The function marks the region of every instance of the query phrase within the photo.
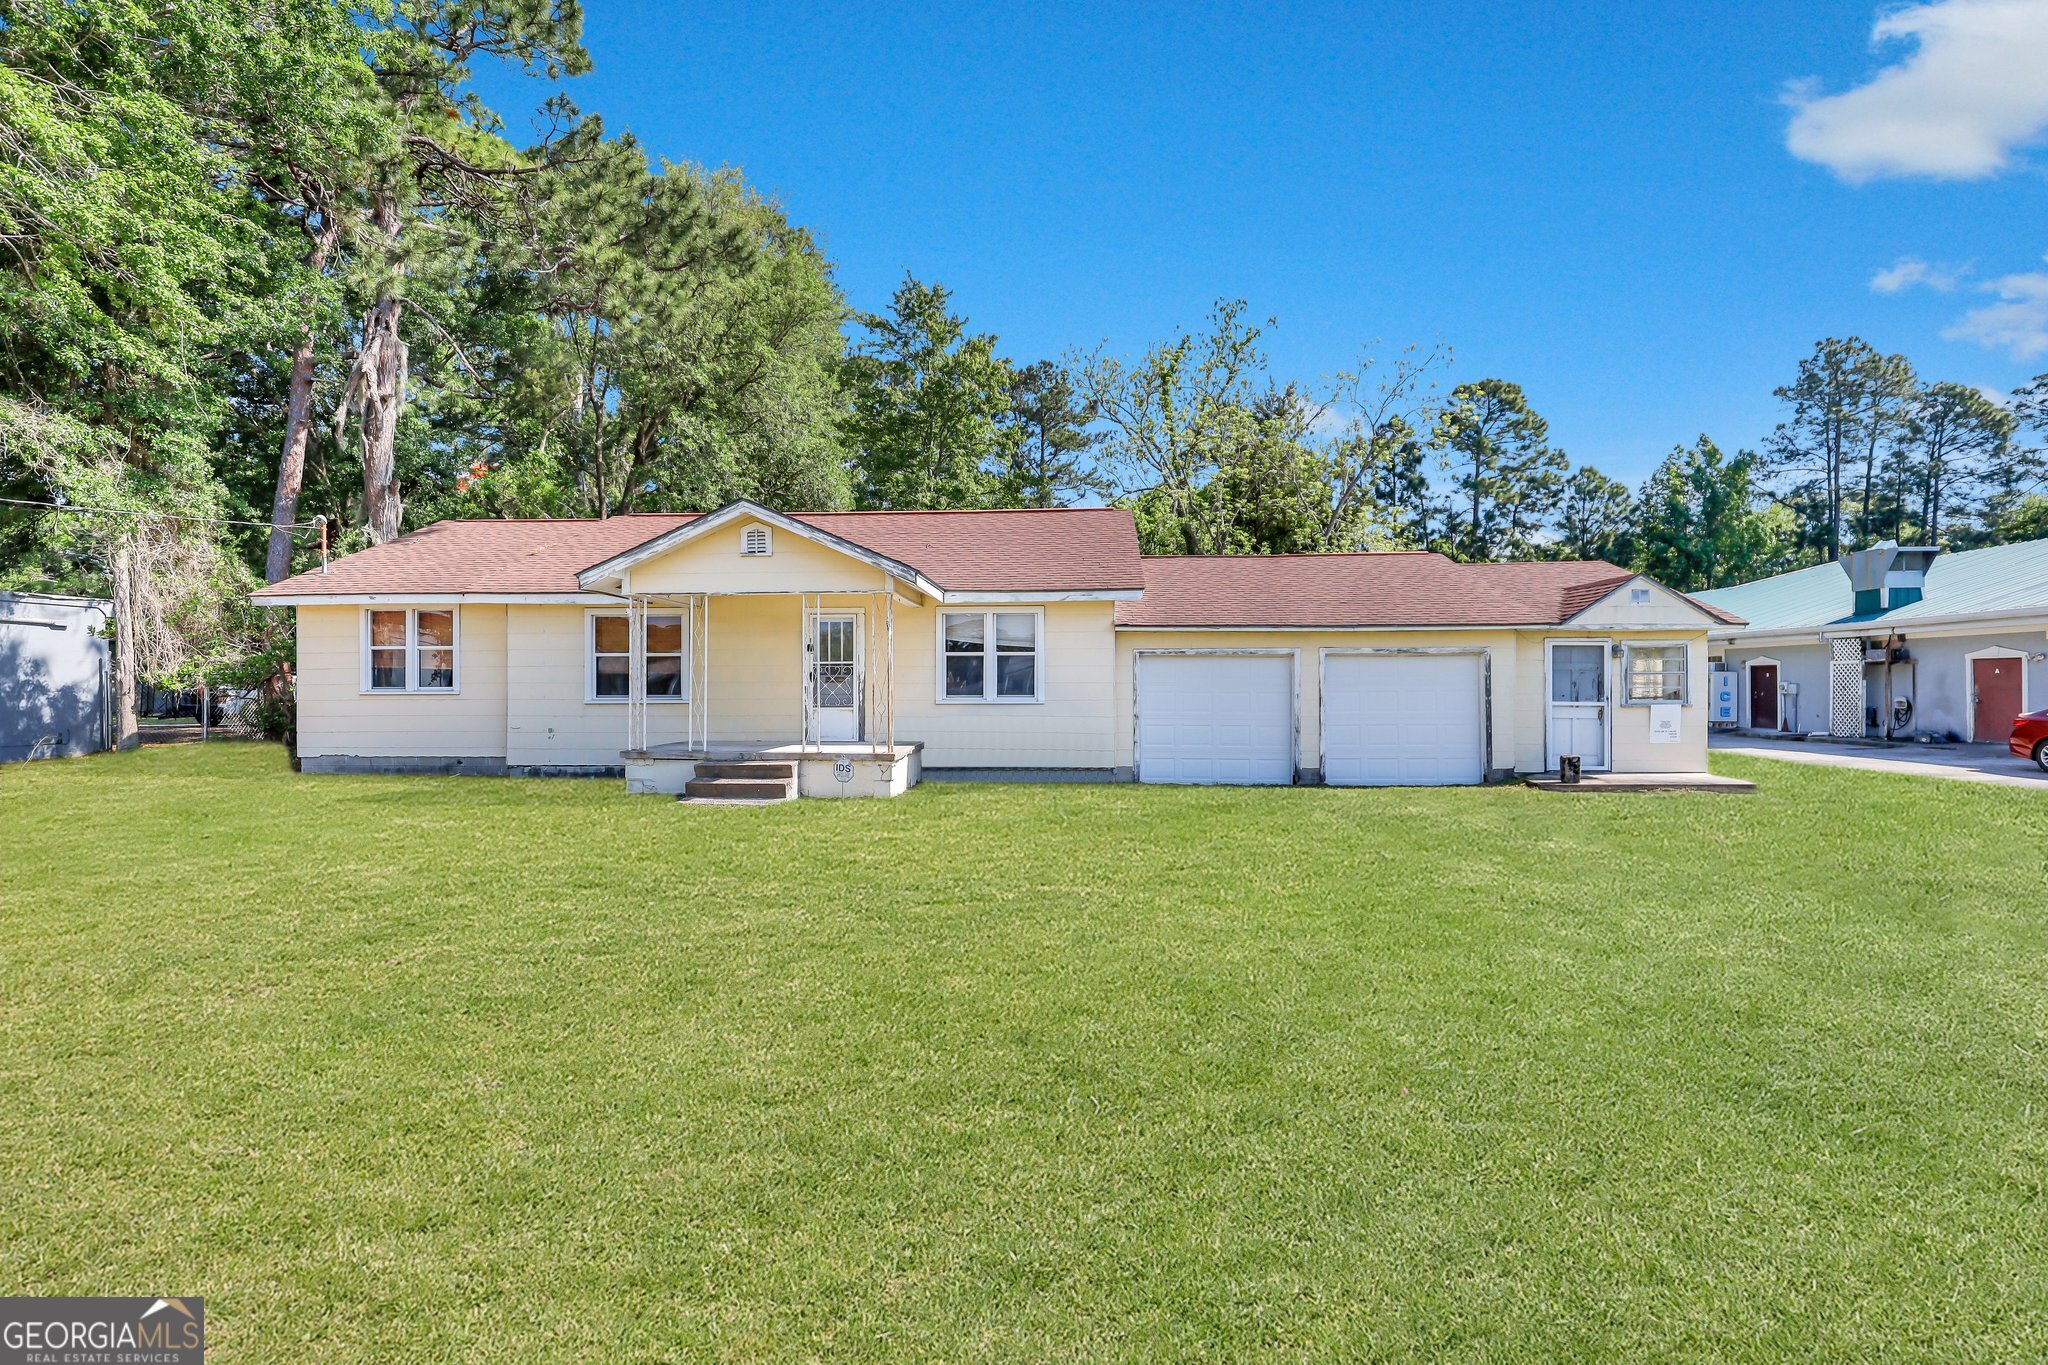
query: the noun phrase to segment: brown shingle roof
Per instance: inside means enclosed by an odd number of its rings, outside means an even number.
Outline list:
[[[1433,552],[1394,552],[1253,557],[1145,557],[1143,597],[1117,604],[1116,624],[1134,627],[1201,627],[1496,626],[1562,623],[1634,576],[1603,561],[1550,561],[1465,565]]]
[[[1086,509],[792,514],[794,519],[909,565],[948,591],[1076,591],[1137,589],[1143,584],[1131,514],[1111,508]],[[256,599],[321,595],[400,594],[545,594],[578,592],[577,573],[696,520],[696,514],[637,514],[601,520],[443,521],[333,562],[327,573],[305,572],[259,591]]]

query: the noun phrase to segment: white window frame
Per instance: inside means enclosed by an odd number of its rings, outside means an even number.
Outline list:
[[[1660,704],[1687,707],[1693,706],[1691,684],[1692,663],[1690,643],[1682,641],[1629,641],[1624,643],[1620,670],[1619,689],[1622,695],[1618,700],[1618,705],[1641,707]],[[1650,649],[1675,649],[1680,652],[1679,699],[1659,698],[1636,699],[1631,696],[1631,666],[1633,652]]]
[[[595,627],[598,619],[608,617],[630,620],[630,613],[624,609],[597,609],[586,612],[584,649],[585,703],[595,705],[622,705],[630,702],[631,696],[599,696],[596,691],[598,652],[595,647]],[[650,608],[647,614],[650,618],[658,616],[676,616],[680,621],[683,634],[681,655],[682,673],[681,694],[676,696],[646,694],[645,699],[649,705],[686,704],[690,698],[691,674],[691,618],[689,610],[657,610]],[[648,654],[642,649],[643,693],[645,664]]]
[[[1047,695],[1045,668],[1046,664],[1045,613],[1042,607],[990,605],[971,608],[951,607],[941,604],[935,614],[935,700],[941,705],[1043,705]],[[996,695],[997,679],[994,620],[997,615],[1029,615],[1035,617],[1034,676],[1034,694],[1028,697]],[[978,615],[983,618],[984,646],[983,694],[977,697],[948,695],[946,689],[945,619],[952,615]]]
[[[759,523],[752,523],[742,528],[740,535],[740,557],[771,557],[773,553],[773,529],[767,526]],[[764,548],[758,551],[748,549],[749,539],[757,534],[760,536]]]
[[[359,690],[362,695],[377,696],[411,695],[424,696],[450,696],[460,694],[462,659],[462,612],[458,604],[406,606],[364,606],[360,612]],[[399,612],[405,615],[405,685],[401,687],[372,687],[372,617],[378,612]],[[422,612],[447,612],[452,622],[450,651],[452,656],[451,685],[447,687],[423,687],[418,685],[419,667],[418,615]]]

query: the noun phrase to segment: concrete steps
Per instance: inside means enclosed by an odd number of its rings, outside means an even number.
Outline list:
[[[795,763],[767,761],[725,761],[699,763],[691,780],[685,784],[683,800],[770,802],[794,800],[798,793]]]

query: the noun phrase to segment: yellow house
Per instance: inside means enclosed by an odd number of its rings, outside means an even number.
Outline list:
[[[1706,634],[1732,617],[1605,562],[1466,565],[1429,553],[1203,558],[1140,557],[1130,514],[1114,509],[783,514],[744,500],[707,514],[648,514],[597,520],[443,522],[260,590],[256,602],[298,610],[298,750],[303,770],[625,775],[633,790],[721,798],[897,794],[929,776],[1252,784],[1443,785],[1555,770],[1569,756],[1591,772],[1697,774],[1706,769]]]

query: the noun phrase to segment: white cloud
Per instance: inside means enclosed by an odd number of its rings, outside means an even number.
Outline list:
[[[1820,95],[1809,81],[1788,87],[1785,100],[1796,109],[1787,134],[1787,147],[1796,157],[1825,166],[1850,183],[1891,176],[1961,179],[1986,178],[2010,167],[2015,151],[2035,141],[2048,126],[2048,0],[1938,0],[1883,15],[1873,29],[1873,45],[1907,41],[1917,45],[1911,54],[1859,86],[1839,94]]]
[[[2004,349],[2016,360],[2029,361],[2048,353],[2048,271],[2010,274],[1985,283],[1981,288],[1998,296],[2001,301],[1972,310],[1941,334],[1948,339],[1969,341],[1990,349]]]
[[[1942,292],[1954,291],[1962,277],[1970,272],[1970,266],[1929,262],[1914,256],[1901,256],[1891,266],[1880,269],[1873,275],[1869,286],[1873,292],[1890,295],[1918,285]]]

